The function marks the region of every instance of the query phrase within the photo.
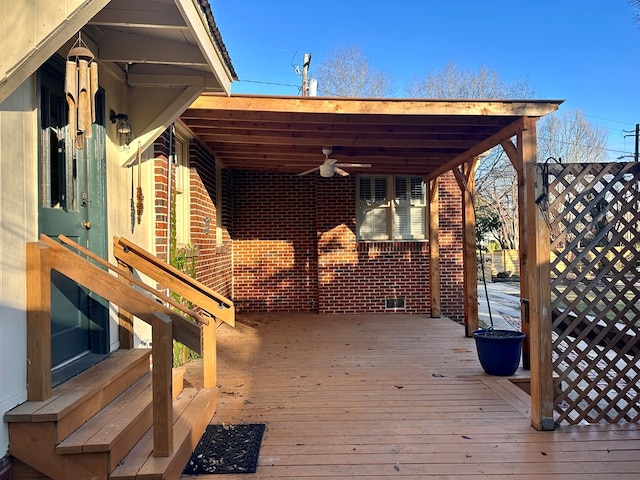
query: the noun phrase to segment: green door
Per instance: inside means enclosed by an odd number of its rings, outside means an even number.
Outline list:
[[[39,208],[39,232],[54,238],[63,233],[83,246],[104,257],[106,252],[105,167],[105,147],[104,108],[98,109],[98,115],[92,131],[93,138],[85,140],[84,148],[77,149],[68,128],[66,99],[63,89],[63,72],[58,66],[62,63],[51,61],[42,69],[40,77],[40,113]],[[108,306],[106,301],[91,294],[85,289],[58,272],[53,271],[51,281],[51,328],[52,360],[54,384],[66,379],[100,360],[108,351]],[[104,105],[103,95],[99,93],[96,105]]]

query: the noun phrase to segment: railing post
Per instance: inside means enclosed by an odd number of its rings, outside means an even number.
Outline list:
[[[203,368],[203,388],[215,388],[217,381],[217,344],[216,346],[217,332],[216,328],[217,322],[211,317],[209,324],[202,326],[202,346]]]
[[[153,406],[153,457],[167,457],[172,453],[173,445],[173,419],[172,396],[172,321],[167,315],[160,312],[154,312],[152,326],[152,359],[153,363],[152,374]]]
[[[27,349],[27,400],[32,401],[40,401],[45,400],[51,396],[51,274],[51,248],[39,242],[28,242],[26,256],[27,270],[26,281]]]
[[[120,348],[125,349],[130,349],[134,348],[134,337],[133,326],[134,322],[132,314],[121,307],[118,308],[119,326],[119,336]],[[119,271],[130,273],[130,268],[122,262],[118,262]],[[125,283],[129,285],[134,285],[123,275],[119,275],[119,278]]]

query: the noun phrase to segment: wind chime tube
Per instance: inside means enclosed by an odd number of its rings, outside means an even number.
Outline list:
[[[68,107],[68,113],[69,135],[71,138],[75,138],[77,131],[76,119],[77,117],[77,90],[78,92],[77,66],[76,62],[67,60],[65,70],[65,87],[66,99]]]
[[[99,86],[98,81],[98,65],[96,61],[92,61],[89,66],[90,70],[90,88],[91,110],[91,119],[92,123],[96,123],[96,103],[95,99],[98,91]]]
[[[82,132],[86,138],[91,138],[91,123],[92,115],[91,110],[90,87],[90,78],[88,61],[84,59],[79,59],[78,82],[78,88],[79,92],[78,103],[78,130]]]

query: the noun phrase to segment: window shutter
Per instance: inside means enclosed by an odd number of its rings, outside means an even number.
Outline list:
[[[389,240],[388,227],[388,210],[387,179],[384,177],[361,177],[359,178],[358,233],[358,237],[362,240]]]
[[[395,204],[393,238],[405,240],[420,240],[425,239],[425,220],[426,211],[425,206],[426,198],[424,184],[420,177],[395,177]]]

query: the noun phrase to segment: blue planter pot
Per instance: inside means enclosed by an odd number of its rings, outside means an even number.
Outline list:
[[[473,332],[473,337],[475,340],[479,360],[485,372],[490,375],[501,376],[509,376],[515,373],[520,363],[522,348],[522,343],[525,337],[524,332],[494,329],[481,329]]]

